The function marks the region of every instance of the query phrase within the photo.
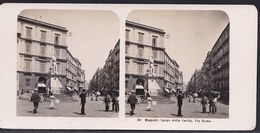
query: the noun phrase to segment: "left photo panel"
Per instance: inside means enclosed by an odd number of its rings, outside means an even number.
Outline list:
[[[119,68],[120,60],[119,19],[115,12],[103,10],[23,10],[19,15],[17,19],[17,111],[17,116],[46,117],[100,117],[117,118],[119,113]]]

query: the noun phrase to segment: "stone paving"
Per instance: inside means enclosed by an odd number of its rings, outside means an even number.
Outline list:
[[[145,117],[154,118],[158,117],[171,118],[228,118],[229,116],[229,106],[225,104],[218,102],[217,103],[217,113],[213,114],[208,112],[209,110],[207,106],[207,111],[206,113],[202,113],[202,107],[200,103],[200,99],[197,99],[196,103],[190,102],[188,102],[188,99],[183,99],[182,114],[183,116],[181,117],[177,116],[178,109],[177,105],[177,101],[176,97],[172,97],[171,100],[174,101],[173,103],[169,104],[158,104],[152,107],[151,111],[148,111],[146,110],[147,104],[138,104],[136,105],[135,114],[132,116],[129,115],[130,109],[130,105],[128,104],[125,105],[126,111],[125,116],[128,117]]]
[[[109,112],[105,112],[105,106],[103,103],[102,97],[99,98],[98,101],[91,101],[89,97],[87,97],[87,101],[85,107],[85,109],[86,115],[80,115],[81,108],[80,101],[80,100],[76,94],[73,98],[77,99],[77,102],[63,102],[57,103],[56,102],[54,110],[49,108],[50,102],[45,102],[39,103],[38,113],[34,114],[32,113],[33,107],[33,103],[28,101],[28,100],[17,99],[17,116],[24,116],[43,117],[41,116],[48,117],[110,117],[114,118],[118,117],[118,113],[114,112],[111,111],[111,106]]]

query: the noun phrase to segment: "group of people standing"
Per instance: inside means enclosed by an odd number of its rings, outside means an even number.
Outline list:
[[[105,105],[105,111],[108,112],[110,107],[111,101],[112,103],[112,111],[118,112],[119,110],[119,100],[117,95],[113,94],[112,97],[112,99],[109,94],[105,94],[104,100],[103,101]],[[81,115],[85,115],[85,107],[86,99],[87,95],[85,90],[83,88],[82,94],[81,92],[79,96],[81,100]],[[94,94],[96,98],[96,101],[98,101],[97,98],[100,94],[96,93],[89,93],[91,94],[87,94],[91,97],[91,101],[93,101],[94,96],[92,95]]]
[[[203,96],[201,100],[202,110],[203,113],[206,113],[207,104],[209,104],[209,113],[213,113],[213,114],[217,112],[217,107],[216,102],[217,104],[217,98],[218,100],[219,96],[215,96],[214,98],[214,96],[210,96],[209,99],[205,96]]]

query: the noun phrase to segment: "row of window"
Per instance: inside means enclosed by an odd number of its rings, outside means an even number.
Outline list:
[[[144,58],[144,46],[138,46],[137,49],[137,57],[140,58]],[[163,52],[161,52],[155,49],[152,50],[153,58],[154,59],[156,59],[154,60],[159,59],[159,54],[157,53],[160,53],[160,57],[163,58]],[[125,52],[127,56],[129,52],[129,48],[130,46],[129,45],[125,45]]]
[[[30,41],[26,41],[25,44],[25,53],[30,54],[32,54],[32,42]],[[44,56],[46,56],[46,50],[47,46],[44,44],[40,44],[40,50],[39,55]],[[60,57],[62,55],[60,53],[61,49],[57,47],[55,47],[55,53],[56,57]]]
[[[26,27],[26,38],[29,39],[33,39],[32,32],[32,28],[30,27]],[[47,31],[42,30],[40,31],[41,33],[40,41],[45,42],[46,42],[46,39]],[[55,44],[59,45],[60,43],[60,34],[55,33],[54,36],[54,44]]]
[[[32,66],[31,68],[32,64],[32,61],[28,59],[25,59],[25,71],[28,72],[32,72]],[[43,73],[47,73],[48,69],[46,67],[46,62],[44,62],[40,61],[39,64],[39,72]],[[61,68],[60,63],[57,63],[57,70],[59,74],[61,72]]]
[[[138,32],[138,43],[139,43],[143,44],[144,42],[144,33],[140,32]],[[158,44],[158,36],[152,35],[152,46],[156,47]],[[130,30],[126,30],[125,34],[126,40],[129,40]]]

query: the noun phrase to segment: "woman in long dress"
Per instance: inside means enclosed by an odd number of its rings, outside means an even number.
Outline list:
[[[152,99],[148,93],[147,98],[147,111],[150,111],[152,107]]]
[[[53,93],[50,94],[50,98],[51,104],[50,105],[50,109],[53,109],[55,105],[55,98],[53,94]]]

